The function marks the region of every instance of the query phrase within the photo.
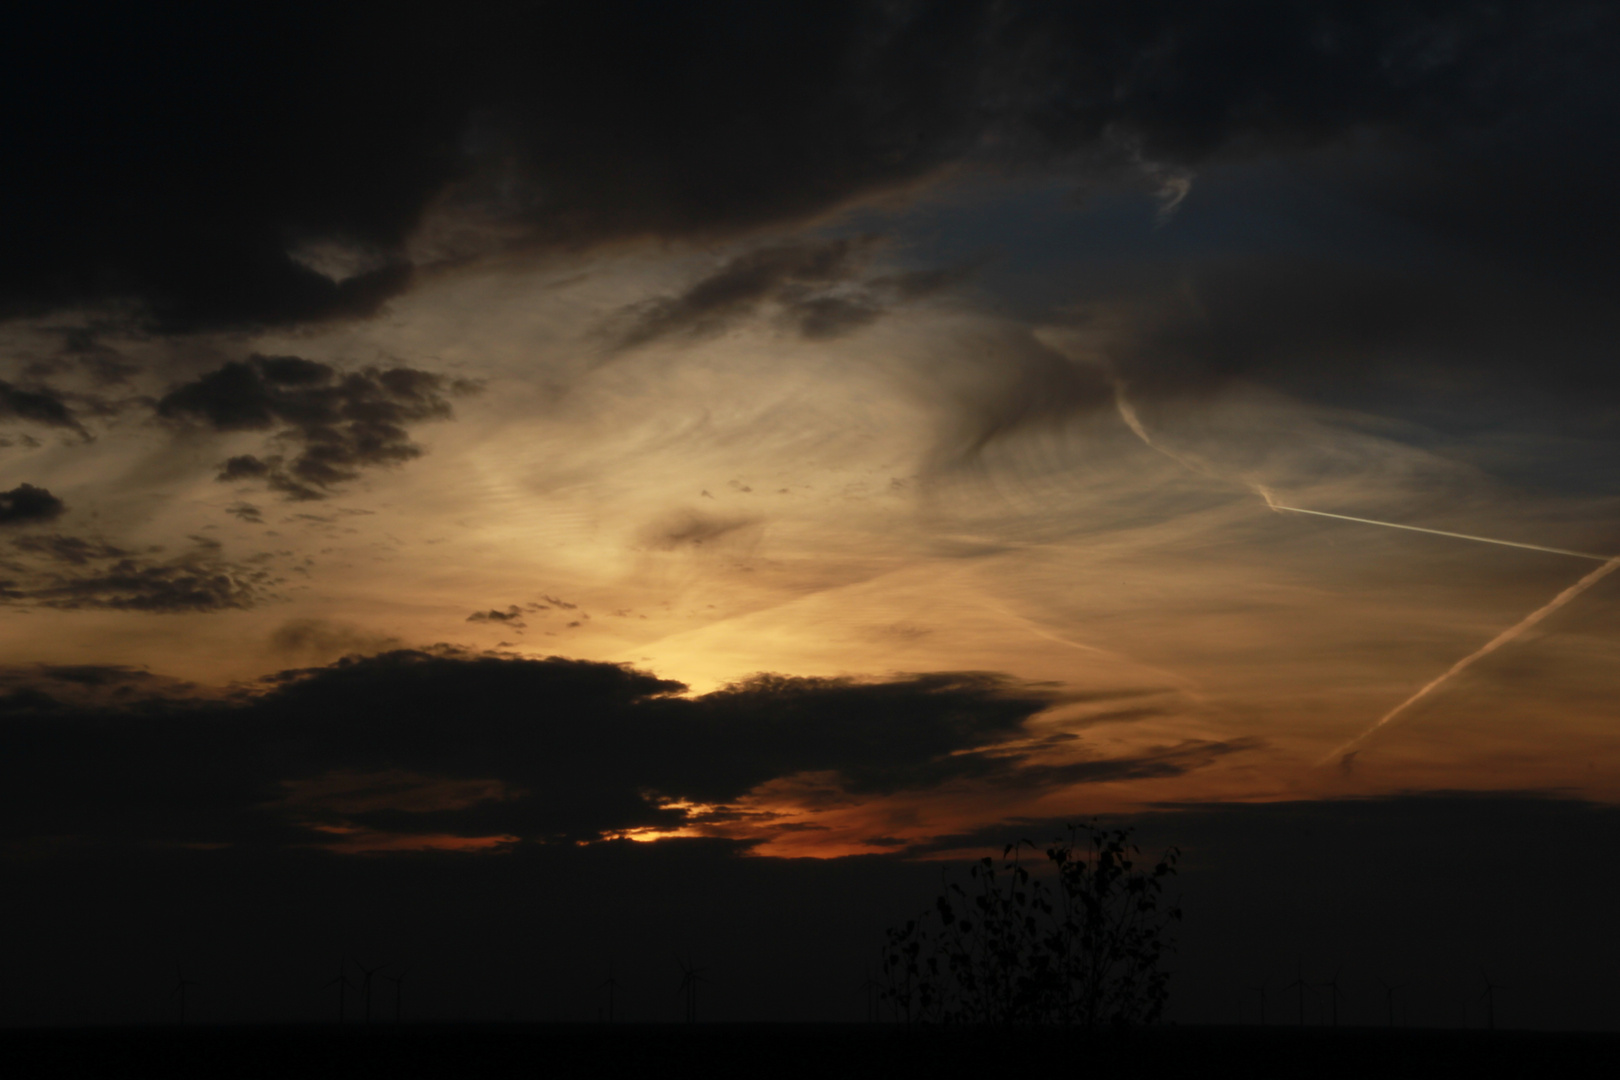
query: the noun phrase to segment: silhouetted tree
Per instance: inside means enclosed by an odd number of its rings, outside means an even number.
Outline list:
[[[1167,997],[1168,973],[1159,966],[1162,954],[1171,947],[1170,928],[1182,915],[1176,903],[1164,904],[1165,880],[1175,873],[1179,851],[1173,847],[1150,869],[1137,869],[1139,849],[1131,840],[1131,829],[1071,825],[1068,838],[1046,848],[1050,881],[1033,875],[1020,859],[1029,841],[1006,845],[1000,863],[987,856],[971,867],[969,883],[949,882],[931,911],[888,930],[883,955],[883,996],[901,1021],[959,1024],[1058,1024],[1091,1027],[1152,1023],[1161,1016]]]

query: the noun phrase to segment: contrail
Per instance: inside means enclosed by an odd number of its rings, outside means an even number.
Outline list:
[[[1603,564],[1558,594],[1550,601],[1492,639],[1474,652],[1459,661],[1386,714],[1373,725],[1326,756],[1317,765],[1323,765],[1348,752],[1475,662],[1509,643],[1620,567],[1620,556],[1605,560]]]
[[[1609,561],[1610,556],[1521,542],[1479,536],[1290,506],[1277,502],[1270,490],[1258,483],[1248,482],[1247,486],[1262,498],[1271,510],[1304,514],[1498,545],[1605,562]],[[1145,445],[1196,473],[1225,481],[1204,463],[1165,447],[1148,432],[1127,395],[1124,380],[1114,379],[1114,398],[1117,412],[1128,427]]]
[[[1540,545],[1452,532],[1417,526],[1294,507],[1277,503],[1265,488],[1255,487],[1273,510],[1318,516],[1423,533],[1586,559],[1602,562],[1610,562],[1610,556]]]
[[[1147,447],[1169,458],[1191,471],[1216,480],[1224,480],[1205,463],[1176,452],[1157,442],[1146,429],[1126,393],[1126,385],[1123,379],[1115,378],[1113,384],[1116,410],[1124,423]]]
[[[1248,486],[1273,510],[1318,516],[1597,561],[1602,564],[1559,593],[1551,600],[1456,663],[1387,713],[1375,723],[1319,761],[1319,766],[1343,757],[1373,734],[1398,718],[1415,704],[1435,691],[1480,659],[1510,643],[1620,567],[1620,557],[1479,536],[1289,506],[1278,503],[1270,491],[1259,483],[1249,482]],[[1207,475],[1214,475],[1207,466],[1183,456],[1157,443],[1146,430],[1128,399],[1124,381],[1116,378],[1114,385],[1116,407],[1122,419],[1144,444],[1194,471]]]
[[[1072,640],[1061,636],[1043,627],[1032,619],[994,602],[986,597],[978,597],[980,604],[998,614],[1021,623],[1026,630],[1037,636],[1084,652],[1091,653],[1156,673],[1177,684],[1181,693],[1201,704],[1208,703],[1195,681],[1174,671],[1144,662],[1127,654]]]

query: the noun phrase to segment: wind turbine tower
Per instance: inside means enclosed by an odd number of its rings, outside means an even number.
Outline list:
[[[1266,1026],[1267,1022],[1267,1004],[1268,992],[1266,984],[1263,983],[1259,985],[1247,987],[1249,989],[1256,992],[1258,996],[1260,1008],[1260,1022],[1262,1026]]]
[[[396,976],[384,975],[384,978],[393,983],[395,991],[395,1012],[394,1021],[397,1025],[402,1020],[402,986],[408,972],[403,972]]]
[[[176,983],[170,998],[178,998],[179,1022],[182,1026],[186,1021],[186,1005],[188,988],[200,984],[195,981],[186,979],[177,966],[176,973]]]
[[[614,973],[614,966],[610,963],[608,978],[598,986],[598,990],[607,989],[607,1010],[606,1015],[607,1021],[611,1026],[615,1021],[616,990],[618,983]]]
[[[1303,978],[1302,961],[1297,963],[1296,972],[1296,979],[1282,988],[1285,993],[1290,989],[1297,991],[1298,1009],[1298,1024],[1303,1027],[1305,1023],[1304,996],[1306,989],[1306,984]]]
[[[369,1025],[371,1018],[372,986],[373,976],[378,972],[384,969],[387,965],[377,965],[369,969],[353,960],[354,965],[362,974],[362,990],[364,1017],[364,1022]]]
[[[879,1016],[879,984],[873,977],[869,966],[864,979],[858,988],[866,997],[866,1019],[868,1023],[878,1022]]]
[[[345,964],[340,961],[340,970],[338,976],[324,984],[322,989],[338,986],[339,1007],[338,1022],[341,1026],[346,1020],[346,992],[353,985],[347,977]]]
[[[1330,991],[1332,1026],[1336,1028],[1338,1024],[1338,1005],[1342,992],[1339,985],[1339,974],[1343,967],[1335,970],[1331,979],[1325,981],[1321,985]]]
[[[1507,989],[1492,982],[1487,974],[1482,971],[1482,978],[1485,988],[1479,999],[1486,1003],[1487,1023],[1488,1030],[1495,1031],[1494,1004],[1494,994],[1497,989]]]
[[[693,966],[689,959],[684,960],[677,956],[677,961],[683,973],[678,992],[685,997],[685,1022],[695,1024],[697,1016],[697,989],[700,982],[707,981],[702,977],[705,969]]]
[[[1407,985],[1406,983],[1390,984],[1378,979],[1380,985],[1384,988],[1386,995],[1387,1023],[1392,1029],[1395,1025],[1394,996],[1397,991]]]

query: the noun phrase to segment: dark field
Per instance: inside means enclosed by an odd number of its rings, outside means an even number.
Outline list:
[[[1086,1037],[1070,1031],[1030,1030],[1008,1033],[912,1030],[884,1025],[669,1025],[509,1025],[471,1026],[62,1029],[0,1033],[0,1073],[10,1078],[150,1075],[168,1077],[481,1077],[608,1076],[909,1077],[991,1075],[1010,1078],[1083,1074],[1102,1077],[1233,1075],[1247,1077],[1390,1077],[1487,1074],[1508,1070],[1553,1070],[1554,1075],[1597,1074],[1620,1053],[1620,1034],[1415,1030],[1188,1027]]]

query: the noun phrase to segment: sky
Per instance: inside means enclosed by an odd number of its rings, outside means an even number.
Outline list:
[[[605,966],[645,971],[636,1017],[675,1018],[673,952],[708,958],[719,1018],[859,1019],[859,978],[886,926],[928,900],[943,864],[1100,815],[1183,850],[1187,919],[1171,1014],[1187,1021],[1257,1020],[1258,985],[1343,969],[1365,1023],[1390,1005],[1376,980],[1408,982],[1412,1023],[1478,1024],[1486,968],[1524,1026],[1613,1027],[1615,801],[1620,797],[1620,518],[1614,164],[1620,128],[1616,14],[1585,2],[726,3],[26,5],[0,15],[0,77],[15,108],[0,131],[0,846],[11,921],[36,928],[0,1005],[3,1024],[164,1020],[176,968],[198,980],[205,1019],[311,1019],[331,1004],[309,988],[346,955],[418,969],[422,1016],[589,1020]],[[93,955],[107,974],[89,982],[67,972]]]

